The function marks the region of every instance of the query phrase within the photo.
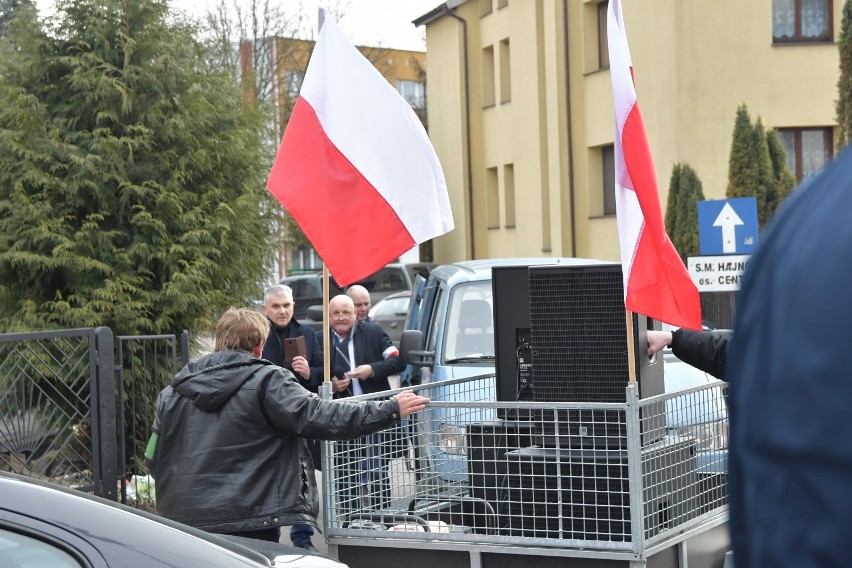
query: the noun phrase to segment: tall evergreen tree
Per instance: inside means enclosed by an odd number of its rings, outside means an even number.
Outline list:
[[[705,199],[701,182],[693,168],[686,164],[674,164],[669,186],[669,191],[665,219],[666,227],[674,245],[686,265],[689,256],[697,256],[699,252],[699,243],[697,209],[697,203]]]
[[[786,152],[777,134],[773,129],[766,132],[766,138],[772,169],[772,175],[775,187],[774,196],[774,201],[768,204],[768,218],[770,218],[790,193],[795,186],[795,178],[788,166],[786,156]]]
[[[852,139],[852,0],[846,0],[842,9],[841,31],[838,40],[839,58],[838,99],[836,103],[836,108],[838,127],[838,149],[847,145]]]
[[[169,16],[166,0],[62,0],[59,5],[53,34],[43,27],[33,9],[17,10],[0,50],[0,324],[8,329],[109,325],[118,333],[148,333],[204,329],[222,309],[257,296],[271,255],[270,221],[263,213],[268,194],[263,188],[271,157],[261,142],[264,121],[256,106],[228,76],[209,65],[212,58],[196,38],[197,30],[190,24]]]
[[[759,118],[756,124],[752,124],[746,105],[738,107],[733,134],[729,163],[729,174],[726,194],[727,198],[755,197],[757,204],[759,223],[761,228],[768,218],[767,203],[774,198],[774,187],[771,171],[771,164],[766,136],[761,120]]]
[[[755,196],[757,200],[759,226],[763,227],[773,213],[778,202],[776,183],[773,173],[773,164],[770,153],[766,130],[763,125],[762,119],[758,117],[754,125],[754,141],[757,150],[758,170],[758,185],[755,190]]]
[[[6,0],[0,0],[0,37],[6,34],[5,33],[12,16],[14,9],[20,4],[22,0]],[[23,0],[24,1],[30,1],[28,0]]]

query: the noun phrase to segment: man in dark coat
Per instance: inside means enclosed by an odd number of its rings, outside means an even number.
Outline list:
[[[292,289],[285,285],[274,285],[267,289],[264,298],[263,309],[271,324],[270,332],[263,349],[262,357],[292,372],[303,386],[312,392],[318,392],[318,387],[323,381],[323,351],[318,337],[314,330],[307,326],[303,326],[293,317],[295,306]],[[304,356],[295,356],[292,361],[286,361],[284,355],[284,339],[292,339],[303,336],[306,352]]]
[[[339,393],[341,397],[374,393],[390,390],[389,377],[402,371],[405,367],[397,349],[385,331],[377,324],[357,321],[354,303],[348,295],[337,295],[329,301],[333,368],[336,375],[344,370],[344,379],[351,381],[347,390]],[[362,460],[347,459],[345,465],[346,471],[340,476],[347,480],[341,484],[341,501],[346,508],[357,508],[359,486],[367,486],[370,506],[376,509],[382,509],[390,503],[389,465],[395,453],[400,450],[399,432],[369,437],[364,446],[344,453],[350,455],[361,454]]]
[[[684,362],[721,380],[727,381],[726,363],[729,343],[733,334],[732,330],[696,331],[681,328],[673,331],[663,331],[649,330],[647,334],[649,355],[657,352],[665,347],[670,347],[674,355]]]
[[[849,415],[852,398],[852,203],[852,151],[846,150],[788,199],[764,231],[758,249],[747,265],[737,303],[735,340],[731,343],[729,360],[731,424],[729,467],[730,525],[736,568],[827,566],[850,566],[849,538],[852,519],[852,422]]]
[[[302,523],[315,526],[319,506],[314,475],[304,438],[340,440],[364,436],[398,424],[400,419],[424,408],[429,400],[406,391],[387,401],[351,403],[344,401],[324,401],[300,386],[291,373],[260,357],[270,324],[262,314],[251,310],[230,308],[219,319],[215,333],[215,352],[186,365],[157,397],[153,434],[146,456],[156,481],[157,508],[161,515],[207,531],[278,541],[279,527]]]
[[[333,369],[343,368],[351,382],[348,393],[341,396],[347,396],[380,392],[390,389],[389,377],[402,371],[405,367],[397,349],[385,331],[378,324],[356,321],[354,302],[347,295],[338,295],[331,299],[329,303],[331,334]]]
[[[271,324],[270,331],[263,348],[262,357],[293,373],[301,385],[315,394],[323,380],[323,352],[317,334],[309,327],[301,325],[294,317],[295,304],[291,287],[284,285],[274,285],[266,290],[262,307]],[[308,549],[314,548],[311,542],[314,531],[309,524],[296,524],[291,527],[290,534],[291,542],[296,546]],[[294,339],[300,337],[304,338],[305,354],[294,356],[290,362],[285,359],[284,343],[288,339]],[[321,456],[320,441],[308,439],[307,444],[315,469],[321,469]]]

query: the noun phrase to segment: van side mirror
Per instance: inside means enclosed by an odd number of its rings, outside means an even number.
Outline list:
[[[403,361],[407,364],[419,367],[428,367],[432,365],[432,361],[424,361],[426,358],[434,360],[434,351],[424,351],[423,346],[424,342],[422,330],[407,330],[402,333],[400,344],[400,355]]]

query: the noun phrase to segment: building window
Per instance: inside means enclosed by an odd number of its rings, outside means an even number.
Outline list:
[[[396,89],[400,94],[413,109],[422,109],[426,107],[425,83],[421,81],[396,80]]]
[[[778,130],[778,136],[785,149],[788,166],[795,176],[798,184],[805,179],[819,170],[830,160],[833,153],[832,142],[832,128],[784,128]]]
[[[500,41],[500,97],[501,103],[505,103],[511,101],[511,85],[510,62],[510,51],[509,38]]]
[[[610,67],[608,48],[607,19],[608,5],[608,1],[604,0],[597,5],[598,40],[598,61],[599,69],[605,69]]]
[[[832,41],[832,0],[772,0],[773,41],[778,43],[789,42],[813,42]]]
[[[496,167],[486,169],[487,214],[487,229],[499,229],[499,224],[500,214],[499,207],[500,203],[499,199],[498,172]]]
[[[493,45],[482,49],[482,103],[483,107],[489,107],[495,105],[495,62]]]
[[[492,13],[493,8],[492,7],[492,0],[479,0],[480,17],[483,17]]]
[[[602,180],[603,180],[602,192],[603,198],[603,215],[616,215],[615,189],[614,154],[614,145],[601,147]]]
[[[504,175],[504,194],[505,228],[513,228],[516,226],[515,211],[515,193],[514,170],[512,164],[508,164],[503,167]]]

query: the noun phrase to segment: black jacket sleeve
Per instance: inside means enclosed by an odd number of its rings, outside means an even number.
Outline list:
[[[727,361],[728,344],[733,334],[732,330],[700,331],[694,331],[680,328],[672,332],[672,342],[671,346],[673,354],[683,361],[723,381],[727,381],[726,365]]]

